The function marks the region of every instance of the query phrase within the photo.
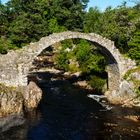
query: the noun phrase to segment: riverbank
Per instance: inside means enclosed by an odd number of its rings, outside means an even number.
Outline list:
[[[122,107],[118,105],[112,105],[103,98],[99,100],[89,98],[89,95],[95,95],[96,93],[87,89],[81,87],[77,85],[74,85],[74,81],[66,79],[61,79],[60,75],[52,74],[49,79],[48,73],[41,72],[37,75],[43,80],[39,85],[43,92],[42,98],[38,107],[34,114],[26,118],[27,112],[25,115],[25,122],[21,126],[17,126],[18,124],[13,127],[7,131],[0,133],[1,140],[16,139],[20,140],[27,139],[43,139],[41,140],[50,139],[65,139],[69,138],[71,140],[76,139],[74,138],[90,140],[94,138],[97,139],[139,139],[140,122],[139,117],[140,115],[139,108],[134,108]],[[97,98],[100,98],[98,94]]]
[[[72,73],[68,72],[64,72],[63,70],[59,70],[52,66],[51,64],[51,67],[45,68],[34,69],[28,77],[29,83],[27,87],[22,87],[15,88],[17,87],[8,87],[4,85],[1,84],[0,87],[0,115],[1,122],[0,123],[0,127],[11,126],[16,123],[11,123],[14,117],[15,118],[16,117],[23,118],[24,111],[30,111],[36,108],[37,108],[39,103],[42,98],[42,89],[38,86],[40,85],[53,82],[59,82],[64,80],[69,82],[73,85],[80,88],[88,90],[93,93],[96,91],[91,87],[87,81],[82,78],[82,81],[79,77],[81,76],[81,72]],[[133,109],[133,107],[139,106],[140,101],[139,97],[134,96],[133,91],[130,84],[129,85],[127,81],[121,85],[121,91],[118,95],[118,93],[108,93],[108,95],[105,94],[106,100],[107,100],[114,105],[120,105],[123,107],[128,107]],[[126,118],[135,119],[136,121],[137,116],[126,116]],[[55,91],[57,94],[57,88]],[[18,120],[14,122],[18,122]]]
[[[0,84],[0,92],[1,90],[0,97],[0,117],[4,117],[14,114],[18,115],[23,114],[23,111],[26,110],[28,111],[33,109],[37,107],[42,97],[42,91],[38,86],[37,84],[45,83],[47,81],[52,81],[63,80],[65,79],[72,82],[73,85],[89,90],[93,91],[94,93],[94,89],[84,80],[80,80],[79,78],[81,75],[81,73],[80,72],[74,73],[65,72],[61,70],[58,70],[54,68],[43,68],[37,71],[36,73],[35,71],[28,77],[30,82],[28,86],[23,88],[8,87],[4,85]],[[131,108],[136,106],[139,107],[140,99],[139,100],[140,97],[136,94],[134,94],[128,83],[124,82],[123,87],[122,85],[121,93],[107,93],[106,91],[105,95],[108,101],[113,104],[116,104],[128,107],[132,107]],[[38,73],[48,73],[48,74],[46,77],[45,76]],[[55,76],[50,76],[53,75]]]
[[[37,108],[40,101],[42,97],[42,91],[37,85],[35,82],[31,81],[27,87],[9,87],[2,84],[0,84],[0,132],[6,131],[7,130],[12,127],[16,126],[21,125],[23,124],[25,120],[24,116],[25,112],[29,112],[34,110]]]
[[[3,117],[5,117],[12,114],[23,114],[23,96],[21,92],[15,87],[8,87],[2,84],[0,84],[0,118]]]

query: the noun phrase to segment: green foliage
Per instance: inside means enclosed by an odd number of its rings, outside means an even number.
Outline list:
[[[56,55],[55,60],[56,66],[60,69],[64,69],[62,70],[68,71],[69,66],[68,63],[67,54],[68,53],[64,52],[61,51],[60,53]]]
[[[77,60],[79,63],[80,64],[81,64],[85,61],[91,56],[89,56],[91,53],[91,48],[87,41],[83,40],[82,39],[78,45],[77,43],[77,46],[74,50],[75,55]]]
[[[63,69],[72,73],[81,71],[82,73],[87,75],[86,78],[89,82],[89,83],[93,88],[99,92],[101,92],[103,87],[105,83],[105,79],[103,78],[103,74],[101,74],[105,72],[105,61],[104,57],[100,54],[99,54],[97,50],[95,52],[95,46],[89,43],[88,41],[84,40],[79,40],[75,39],[77,40],[67,40],[62,42],[61,44],[62,46],[60,51],[57,55],[55,60],[57,68]],[[66,52],[67,48],[71,49],[68,52],[67,50]]]
[[[128,54],[131,58],[136,60],[137,64],[139,64],[140,66],[140,22],[139,25],[138,29],[134,34],[130,41],[128,42],[129,46],[130,50],[129,48]]]
[[[56,18],[48,20],[48,29],[50,33],[55,33],[64,31],[67,29],[63,26],[59,26]]]
[[[87,74],[95,72],[96,73],[100,73],[104,72],[105,68],[105,61],[104,57],[100,54],[94,51],[95,46],[90,44],[90,43],[85,40],[74,41],[70,40],[66,40],[61,43],[62,47],[60,51],[55,60],[56,61],[56,65],[60,68],[64,69],[68,71],[74,71],[79,70],[83,72],[83,73],[87,73]],[[66,50],[68,47],[70,50],[68,53]],[[78,68],[74,68],[76,67],[76,63],[78,64]],[[73,61],[72,64],[70,63],[71,59]],[[74,43],[75,41],[76,43],[76,44]]]
[[[5,36],[8,31],[8,25],[9,27],[8,18],[8,12],[6,7],[0,3],[0,34],[1,36]]]
[[[124,79],[125,79],[132,82],[134,85],[134,92],[138,94],[140,97],[140,80],[139,80],[135,77],[130,75],[134,74],[132,73],[136,73],[140,74],[140,66],[137,66],[136,68],[128,70],[126,74],[124,75]]]
[[[139,23],[140,23],[139,19],[140,15],[140,6],[138,3],[135,7],[131,8],[126,7],[126,3],[124,3],[124,4],[114,9],[113,9],[110,7],[107,8],[104,12],[100,12],[97,7],[93,8],[89,9],[89,10],[86,14],[84,20],[84,31],[87,32],[94,32],[106,37],[114,41],[117,48],[123,53],[127,54],[132,58],[138,61],[139,61],[139,51],[140,53],[139,46],[139,37],[138,33],[140,29]]]
[[[102,23],[101,27],[103,32],[101,34],[106,37],[114,41],[117,48],[118,46],[119,50],[123,53],[126,53],[128,50],[128,43],[127,43],[129,40],[131,36],[132,31],[133,33],[133,27],[132,29],[131,22],[129,20],[128,11],[130,10],[124,6],[120,7],[118,8],[120,9],[115,9],[107,8],[105,12],[102,15],[101,19],[100,19],[101,21],[100,22]]]
[[[100,77],[96,76],[90,76],[89,81],[89,85],[90,83],[91,87],[93,87],[96,91],[101,92],[106,82],[106,80]]]
[[[68,30],[76,31],[93,32],[97,33],[110,39],[114,41],[116,46],[120,51],[136,61],[139,66],[140,64],[140,6],[139,1],[135,1],[137,5],[131,8],[130,7],[126,7],[126,3],[123,4],[114,9],[110,7],[106,8],[105,12],[101,12],[97,7],[92,8],[91,7],[87,13],[85,10],[87,6],[88,0],[25,0],[10,0],[6,5],[0,4],[0,53],[7,53],[8,49],[13,49],[24,46],[29,43],[39,40],[41,37],[46,36],[55,32],[60,32]],[[66,71],[73,71],[71,72],[81,71],[84,73],[89,74],[98,73],[98,75],[104,72],[105,68],[105,58],[98,53],[94,51],[94,46],[88,42],[83,40],[67,40],[62,42],[60,53],[56,55],[56,65]],[[66,51],[66,49],[70,49],[71,51]],[[72,59],[73,63],[70,62]],[[98,77],[94,77],[93,79]]]
[[[75,0],[77,1],[73,0],[50,0],[49,5],[50,3],[50,13],[52,16],[53,17],[57,17],[58,24],[61,26],[65,26],[68,30],[78,30],[82,29],[83,25],[82,22],[83,24],[83,19],[84,11],[87,5],[88,1],[89,0]]]
[[[85,9],[87,5],[88,1],[89,0],[76,0],[78,1],[73,0],[69,1],[69,0],[38,0],[31,0],[27,1],[23,0],[10,0],[6,5],[2,5],[0,2],[0,34],[1,36],[5,36],[10,42],[18,47],[22,47],[31,42],[38,41],[41,37],[46,36],[55,32],[59,32],[69,30],[82,30],[83,26],[83,18],[85,13]]]
[[[90,55],[88,59],[81,64],[81,70],[85,73],[95,73],[93,72],[98,73],[102,73],[105,69],[105,61],[104,57],[98,54],[99,55],[95,54],[91,54],[93,55]]]
[[[88,41],[82,40],[77,44],[77,46],[73,51],[75,56],[77,60],[80,65],[80,68],[82,72],[87,73],[91,73],[92,71],[96,72],[100,72],[104,71],[105,67],[105,61],[104,57],[97,53],[95,53],[94,48],[94,46],[87,42]]]
[[[65,40],[61,42],[62,46],[62,49],[63,51],[68,48],[71,49],[72,49],[73,40],[69,39],[68,39],[66,40]]]
[[[94,8],[90,8],[88,12],[86,14],[84,20],[84,32],[96,32],[97,33],[101,31],[99,31],[100,27],[100,20],[99,22],[101,15],[101,14],[98,8],[96,7]]]
[[[74,73],[80,71],[79,67],[77,67],[76,63],[72,63],[74,64],[69,64],[69,66],[68,70],[72,73]]]
[[[96,7],[92,8],[91,7],[87,13],[85,10],[87,6],[88,0],[48,0],[32,0],[28,1],[22,0],[10,0],[6,5],[0,4],[0,35],[5,37],[11,43],[18,47],[24,46],[30,42],[38,41],[41,37],[46,36],[55,32],[59,32],[69,30],[89,32],[94,32],[106,37],[114,41],[116,46],[121,52],[126,54],[133,59],[137,60],[137,64],[139,64],[140,54],[139,40],[140,28],[139,22],[140,12],[140,4],[136,2],[137,5],[131,8],[126,7],[126,3],[125,3],[118,7],[114,9],[108,7],[103,13]],[[86,55],[88,54],[88,50],[84,48],[77,52],[77,59],[80,61],[88,59]],[[7,50],[7,47],[3,48],[1,46],[0,50]],[[87,52],[82,51],[86,50]],[[83,41],[84,46],[85,45]]]
[[[137,66],[136,68],[128,70],[126,74],[124,75],[124,79],[126,79],[127,81],[127,79],[130,75],[131,74],[136,72],[140,73],[140,66]]]
[[[7,52],[7,50],[14,49],[16,49],[16,46],[12,44],[11,44],[10,40],[6,39],[5,37],[1,36],[0,41],[0,53],[2,54],[6,54]]]

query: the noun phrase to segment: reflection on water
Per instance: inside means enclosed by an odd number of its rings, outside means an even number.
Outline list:
[[[137,114],[133,109],[117,107],[114,107],[110,110],[106,110],[101,104],[94,100],[86,96],[93,93],[85,89],[82,89],[73,85],[67,80],[54,80],[54,81],[43,83],[40,86],[44,92],[42,100],[37,111],[32,112],[29,114],[25,114],[26,121],[23,125],[11,128],[10,130],[0,133],[0,140],[129,140],[134,139],[136,140],[140,138],[139,129],[140,131],[140,125],[139,120],[135,120],[125,116],[139,115],[137,111]]]
[[[20,115],[11,115],[7,117],[3,118],[0,118],[0,132],[3,132],[14,126],[18,126],[23,124],[25,121],[25,120],[22,114]]]

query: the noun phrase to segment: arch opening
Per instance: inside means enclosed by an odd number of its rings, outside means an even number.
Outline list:
[[[97,47],[95,48],[105,57],[106,61],[106,65],[107,65],[106,69],[107,77],[107,87],[110,91],[114,90],[118,90],[119,86],[120,76],[120,74],[117,61],[116,60],[109,50],[105,47],[99,44],[98,42],[92,41],[88,39],[83,39],[88,41]],[[45,47],[44,48],[39,55],[37,55],[38,57],[41,53],[42,54],[43,51],[46,50],[52,51],[53,54],[53,48],[50,46],[55,46],[54,44],[61,42],[64,40],[65,40],[67,39],[62,39],[62,40],[58,42],[59,41],[54,42],[50,45]],[[76,38],[71,38],[74,39]],[[82,38],[77,38],[80,39]],[[34,61],[33,62],[34,64]]]

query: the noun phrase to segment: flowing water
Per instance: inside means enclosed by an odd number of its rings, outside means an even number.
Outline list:
[[[79,87],[72,84],[72,81],[64,80],[66,79],[60,80],[54,80],[40,84],[43,91],[43,97],[37,110],[29,113],[25,114],[25,122],[21,125],[15,126],[4,132],[0,132],[0,140],[134,140],[140,140],[140,124],[139,119],[134,120],[134,116],[138,116],[140,112],[130,108],[122,108],[118,106],[114,106],[110,107],[104,100],[94,100],[88,97],[92,94],[94,94],[94,92]]]

